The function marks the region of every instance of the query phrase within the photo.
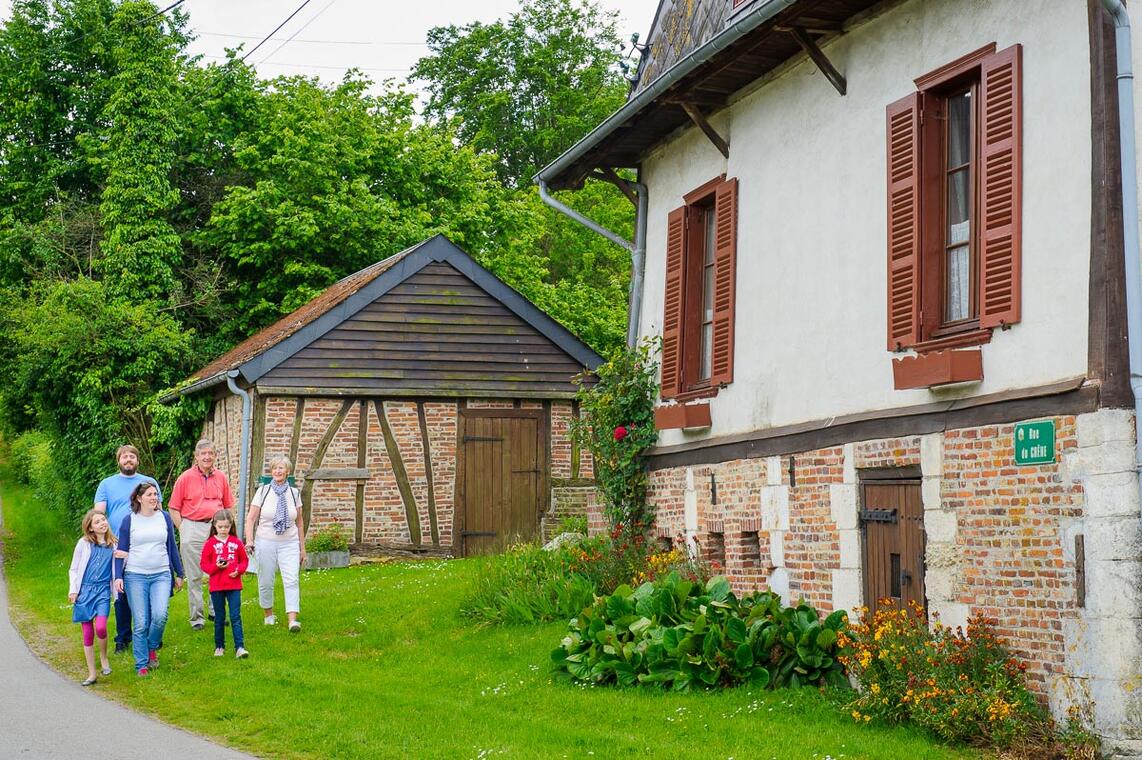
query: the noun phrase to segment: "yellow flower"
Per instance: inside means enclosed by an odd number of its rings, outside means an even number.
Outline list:
[[[880,688],[879,684],[874,682],[870,684],[870,689],[871,693],[875,695],[880,693]]]

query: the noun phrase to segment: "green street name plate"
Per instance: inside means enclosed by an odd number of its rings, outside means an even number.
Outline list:
[[[1014,431],[1014,460],[1016,465],[1032,465],[1055,463],[1055,424],[1053,420],[1016,423]]]

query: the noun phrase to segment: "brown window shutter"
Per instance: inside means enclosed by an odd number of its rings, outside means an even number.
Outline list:
[[[666,265],[661,372],[661,398],[668,399],[677,396],[681,389],[681,373],[684,290],[686,223],[686,207],[681,207],[670,212],[668,216],[666,255]]]
[[[888,248],[887,308],[888,330],[888,349],[894,351],[914,345],[920,340],[921,184],[920,158],[921,152],[920,136],[921,132],[920,118],[923,94],[915,92],[887,107]]]
[[[711,383],[716,385],[727,384],[733,381],[734,332],[736,293],[736,242],[738,179],[730,179],[720,184],[716,190],[714,211],[715,215],[714,287],[713,306]]]
[[[1020,321],[1021,240],[1021,45],[1015,45],[986,58],[982,64],[981,108],[980,197],[979,315],[981,327],[995,327]]]

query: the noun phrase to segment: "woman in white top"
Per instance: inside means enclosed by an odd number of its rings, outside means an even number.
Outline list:
[[[126,593],[130,603],[133,621],[133,650],[139,676],[147,676],[150,669],[158,665],[157,650],[161,644],[168,614],[172,583],[175,589],[181,588],[185,576],[175,541],[174,527],[168,514],[159,509],[158,491],[154,484],[144,482],[136,486],[130,498],[131,513],[125,516],[119,528],[117,550],[115,554],[113,581],[116,593]]]
[[[264,625],[274,625],[276,621],[273,611],[275,576],[280,570],[282,578],[289,632],[299,632],[301,627],[297,619],[299,612],[299,570],[306,559],[303,514],[300,492],[287,482],[293,465],[286,456],[278,456],[270,461],[271,483],[260,486],[253,498],[245,526],[245,542],[248,550],[254,551],[257,567],[259,599],[264,615]]]

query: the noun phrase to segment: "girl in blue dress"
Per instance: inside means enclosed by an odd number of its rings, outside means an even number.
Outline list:
[[[107,649],[107,623],[112,597],[112,563],[116,542],[105,514],[91,509],[83,518],[81,525],[82,536],[77,543],[69,571],[69,600],[73,605],[73,621],[82,625],[85,658],[89,675],[82,685],[91,686],[97,682],[94,653],[94,642],[98,637],[100,660],[103,675],[111,675]]]

